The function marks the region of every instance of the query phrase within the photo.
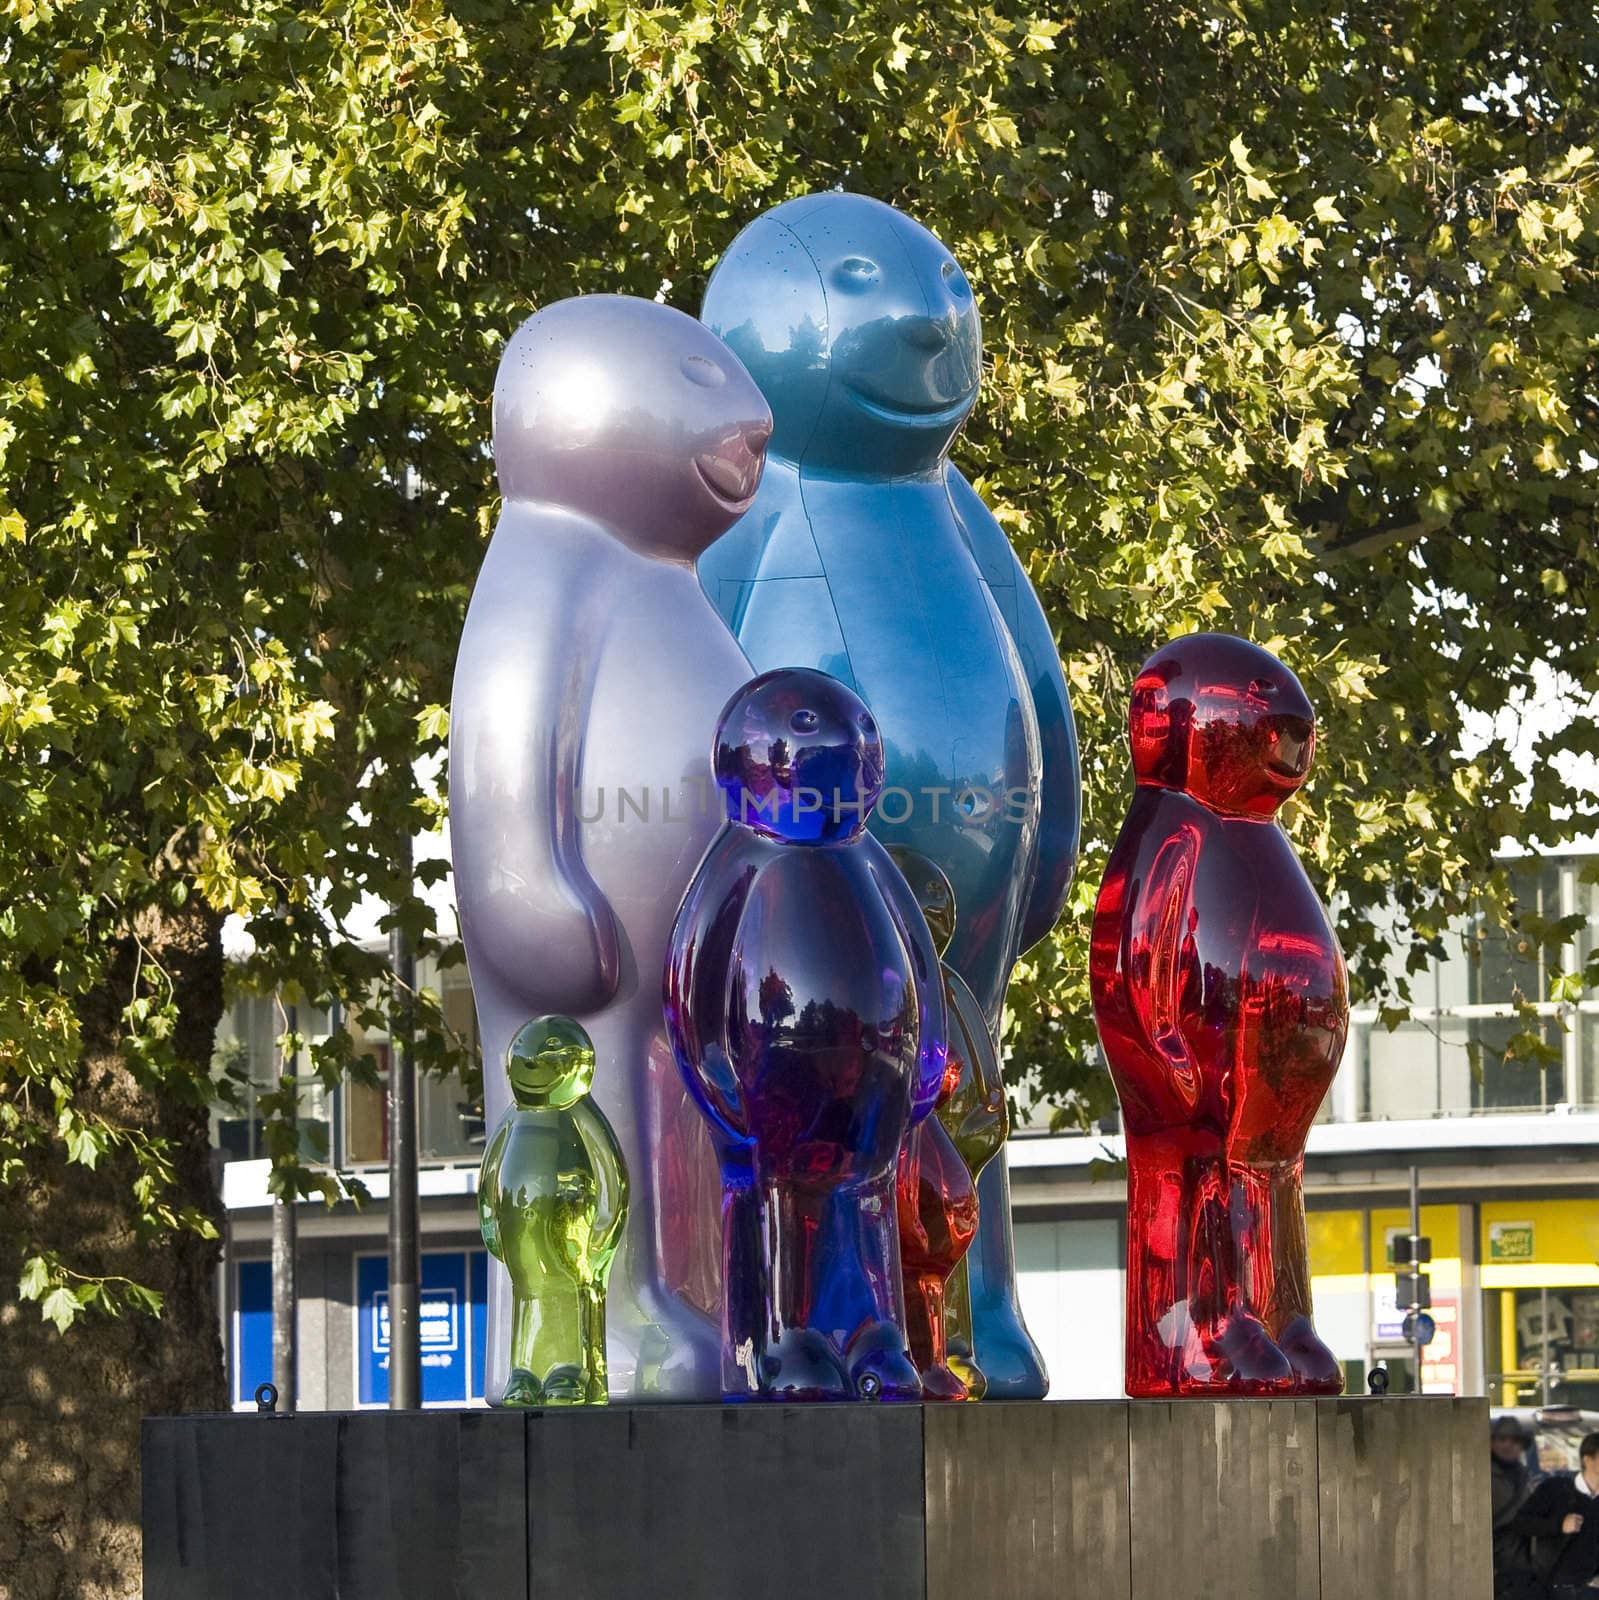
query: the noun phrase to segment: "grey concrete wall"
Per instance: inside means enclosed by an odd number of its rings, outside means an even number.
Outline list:
[[[1492,1600],[1486,1400],[1409,1398],[1229,1402],[1116,1402],[926,1408],[928,1600],[964,1600],[991,1593],[1018,1600],[1401,1600],[1423,1592],[1464,1600]]]
[[[145,1600],[481,1600],[582,1596],[584,1600],[977,1600],[1411,1600],[1418,1593],[1491,1600],[1485,1401],[1411,1399],[1168,1404],[1104,1402],[947,1406],[641,1406],[518,1412],[467,1411],[162,1418],[144,1425]]]

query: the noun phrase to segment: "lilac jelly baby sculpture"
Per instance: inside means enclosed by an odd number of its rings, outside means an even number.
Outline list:
[[[843,684],[819,671],[787,668],[759,676],[732,699],[720,719],[712,762],[727,814],[683,901],[670,942],[664,986],[668,1035],[687,1084],[711,1126],[723,1179],[724,1391],[728,1398],[918,1400],[923,1391],[907,1354],[895,1195],[896,1162],[905,1133],[931,1111],[945,1076],[945,1015],[938,960],[924,917],[899,870],[865,826],[882,787],[883,750],[876,724],[863,702]]]
[[[766,403],[733,354],[693,318],[651,301],[594,294],[545,306],[508,341],[494,386],[494,450],[503,503],[466,618],[455,677],[450,736],[451,840],[457,901],[486,1062],[502,1061],[529,1016],[569,1016],[591,1038],[597,1060],[591,1101],[617,1135],[632,1198],[608,1285],[606,1331],[609,1392],[618,1399],[706,1401],[721,1393],[717,1164],[704,1122],[687,1094],[665,1036],[659,985],[673,914],[720,823],[706,760],[705,729],[754,670],[701,591],[692,562],[753,502],[772,420]],[[506,1270],[495,1260],[488,1275],[486,1394],[498,1401],[513,1380],[514,1293]],[[512,1104],[507,1075],[485,1072],[487,1123],[494,1128]]]

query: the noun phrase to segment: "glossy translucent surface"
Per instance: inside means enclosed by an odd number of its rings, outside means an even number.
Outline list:
[[[946,1059],[944,1011],[936,955],[917,903],[887,853],[865,829],[873,796],[876,735],[859,697],[823,674],[793,669],[759,677],[727,707],[717,733],[715,765],[729,815],[684,899],[671,939],[664,988],[668,1033],[685,1080],[708,1121],[720,1155],[723,1188],[724,1390],[729,1398],[826,1399],[920,1399],[921,1381],[906,1354],[894,1184],[901,1139],[942,1089]],[[824,837],[750,824],[745,776],[784,788],[791,807],[798,760],[772,760],[775,743],[797,739],[806,758],[837,778],[823,805]]]
[[[1324,908],[1273,813],[1308,773],[1314,743],[1312,710],[1294,674],[1253,644],[1221,635],[1194,635],[1157,651],[1136,679],[1129,725],[1138,788],[1100,890],[1092,931],[1090,975],[1096,1021],[1123,1109],[1130,1172],[1126,1385],[1130,1395],[1339,1393],[1342,1368],[1313,1332],[1301,1186],[1305,1139],[1342,1054],[1349,1019],[1344,965]]]
[[[658,983],[673,915],[722,817],[707,757],[709,730],[753,669],[700,588],[691,562],[749,504],[771,420],[768,405],[736,358],[702,323],[654,302],[596,295],[546,306],[509,340],[495,384],[495,462],[505,500],[469,608],[459,652],[451,711],[450,778],[453,876],[486,1063],[502,1062],[514,1033],[533,1015],[574,1016],[593,1039],[598,1063],[592,1095],[624,1150],[634,1196],[611,1278],[607,1339],[612,1391],[631,1398],[713,1400],[721,1392],[719,1182],[715,1153],[666,1043]],[[486,1352],[490,1393],[509,1381],[513,1329],[510,1279],[491,1263]],[[484,1084],[490,1127],[511,1104],[508,1079],[491,1069]]]
[[[937,238],[909,217],[862,196],[826,192],[790,201],[761,216],[737,237],[712,276],[701,315],[743,359],[774,410],[768,465],[752,509],[699,559],[700,580],[758,669],[811,664],[847,681],[871,707],[883,737],[886,787],[871,830],[936,862],[952,883],[961,914],[947,960],[975,994],[994,1035],[1016,955],[1050,930],[1064,902],[1076,853],[1079,809],[1076,740],[1055,641],[1023,570],[993,517],[947,456],[978,389],[981,347],[978,310],[961,269]],[[998,1161],[982,1177],[985,1217],[970,1262],[984,1363],[998,1391],[1020,1398],[1042,1395],[1047,1379],[1016,1308],[1006,1176]]]
[[[898,1223],[905,1297],[907,1341],[912,1360],[919,1370],[926,1400],[955,1401],[973,1398],[964,1380],[951,1368],[948,1360],[946,1290],[951,1275],[963,1261],[978,1227],[978,1203],[975,1181],[936,1114],[911,1130],[902,1145],[897,1174]],[[947,1077],[948,1090],[953,1092],[960,1064],[952,1061]]]
[[[1006,1101],[993,1046],[976,999],[959,975],[941,963],[948,1031],[948,1055],[944,1090],[936,1106],[937,1134],[928,1122],[912,1132],[901,1152],[898,1187],[900,1235],[911,1354],[921,1371],[927,1398],[981,1399],[988,1382],[975,1358],[967,1253],[979,1220],[976,1179],[1007,1139],[1008,1123]],[[896,847],[890,852],[916,898],[941,957],[949,945],[956,922],[955,897],[947,878],[933,863],[917,853]]]
[[[950,1056],[960,1066],[954,1093],[936,1112],[975,1184],[1003,1148],[1009,1133],[1007,1104],[994,1046],[975,998],[960,976],[946,965],[944,975]],[[977,1342],[971,1300],[969,1252],[956,1263],[946,1288],[946,1339],[948,1364],[965,1385],[970,1398],[982,1399],[989,1390],[989,1375],[977,1359]],[[997,1220],[1008,1228],[1008,1208]],[[1010,1279],[1010,1301],[1014,1303],[1014,1278]]]
[[[592,1044],[579,1026],[569,1018],[545,1017],[529,1022],[514,1038],[507,1055],[507,1075],[516,1101],[497,1125],[484,1154],[479,1183],[479,1221],[486,1246],[508,1271],[512,1292],[510,1371],[498,1401],[509,1406],[605,1403],[608,1398],[605,1349],[607,1280],[627,1211],[627,1177],[622,1153],[608,1122],[586,1097],[595,1066]]]

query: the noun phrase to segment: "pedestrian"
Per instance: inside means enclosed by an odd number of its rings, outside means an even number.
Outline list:
[[[1530,1541],[1532,1570],[1549,1600],[1594,1600],[1599,1593],[1599,1431],[1581,1440],[1578,1471],[1551,1475],[1537,1484],[1508,1522],[1508,1529]]]
[[[1490,1432],[1490,1487],[1491,1491],[1493,1567],[1496,1600],[1517,1600],[1536,1591],[1529,1541],[1525,1536],[1512,1530],[1511,1523],[1532,1489],[1526,1454],[1535,1437],[1533,1430],[1518,1417],[1507,1413],[1494,1420]]]

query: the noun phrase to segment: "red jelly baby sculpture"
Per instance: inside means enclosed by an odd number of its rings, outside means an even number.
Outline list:
[[[970,1357],[970,1308],[963,1268],[980,1219],[975,1176],[947,1125],[952,1113],[959,1113],[962,1130],[972,1118],[975,1076],[985,1063],[968,1045],[962,1001],[970,997],[958,976],[945,967],[942,973],[948,1031],[948,1054],[935,1112],[907,1132],[900,1149],[896,1183],[898,1226],[905,1299],[907,1350],[920,1373],[925,1401],[960,1401],[980,1398],[986,1382]],[[955,921],[955,898],[949,880],[931,860],[905,848],[891,847],[889,852],[920,907],[940,958],[948,947]],[[1003,1093],[995,1080],[993,1090],[1003,1131]],[[950,1325],[965,1339],[958,1352],[951,1349]],[[965,1017],[981,1016],[973,999]],[[984,1048],[989,1044],[986,1027],[979,1028]],[[986,1125],[991,1125],[996,1111],[987,1107]]]
[[[960,1401],[972,1398],[967,1385],[950,1367],[946,1325],[946,1292],[951,1273],[964,1259],[976,1232],[979,1212],[976,1186],[939,1116],[929,1117],[909,1131],[901,1147],[897,1172],[897,1213],[906,1309],[906,1341],[910,1357],[920,1372],[925,1401]],[[956,1092],[962,1071],[962,1061],[950,1056],[935,1110],[942,1110]]]
[[[1129,1164],[1126,1387],[1130,1396],[1336,1394],[1343,1386],[1340,1364],[1313,1332],[1302,1192],[1303,1155],[1308,1131],[1340,1061],[1348,1025],[1346,970],[1324,908],[1275,814],[1310,771],[1315,715],[1297,678],[1264,649],[1234,637],[1200,634],[1173,641],[1148,660],[1134,686],[1129,722],[1136,792],[1101,886],[1092,929],[1090,975],[1096,1021],[1123,1110]]]

